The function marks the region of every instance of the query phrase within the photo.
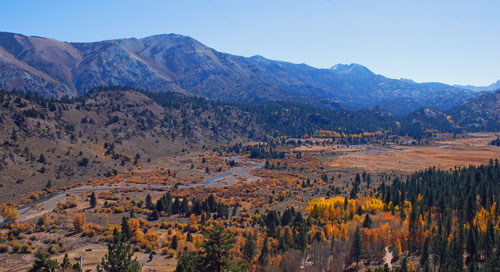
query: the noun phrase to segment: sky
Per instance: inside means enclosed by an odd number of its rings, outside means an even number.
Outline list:
[[[342,0],[161,0],[53,0],[49,1],[31,0],[0,0],[0,31],[4,31],[52,38],[64,41],[83,42],[132,37],[140,38],[155,34],[175,33],[189,36],[219,51],[244,56],[262,55],[266,58],[306,64],[320,68],[328,68],[338,63],[360,63],[376,73],[393,78],[406,78],[421,82],[441,82],[452,84],[488,85],[500,79],[500,1],[426,0]]]

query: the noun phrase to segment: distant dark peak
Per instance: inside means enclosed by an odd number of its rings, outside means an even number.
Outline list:
[[[333,66],[330,68],[331,70],[343,73],[347,73],[366,74],[373,74],[373,72],[371,71],[366,67],[362,65],[354,63],[350,63],[352,64],[337,64]]]

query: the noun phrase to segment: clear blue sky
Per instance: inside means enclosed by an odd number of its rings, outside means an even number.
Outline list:
[[[423,0],[414,1],[406,0],[385,1],[381,0],[330,0],[247,0],[162,0],[83,0],[79,1],[65,0],[48,1],[34,0],[0,0],[0,31],[6,31],[48,37],[66,41],[93,41],[129,37],[143,37],[154,34],[176,33],[190,36],[217,50],[244,56],[261,55],[267,58],[307,64],[324,69],[338,63],[358,63],[366,66],[376,73],[395,78],[410,78],[418,82],[437,81],[452,84],[488,85],[500,79],[500,1],[464,0],[433,1]]]

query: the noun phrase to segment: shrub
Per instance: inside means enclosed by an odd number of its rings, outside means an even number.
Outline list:
[[[84,157],[83,159],[82,157],[82,159],[78,161],[78,166],[82,167],[86,167],[88,165],[89,161],[89,159]]]
[[[59,246],[55,244],[50,244],[47,250],[48,254],[49,253],[52,255],[58,253],[60,250]]]
[[[22,245],[21,246],[21,247],[19,251],[19,253],[31,253],[33,249],[32,250],[32,246],[26,243]]]
[[[20,250],[22,246],[21,244],[17,242],[13,242],[12,245],[12,252],[14,253],[18,253]]]
[[[9,246],[4,244],[0,244],[0,253],[4,253],[8,252],[9,248]]]

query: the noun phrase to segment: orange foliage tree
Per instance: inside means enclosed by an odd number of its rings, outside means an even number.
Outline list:
[[[14,223],[18,218],[18,212],[14,204],[9,202],[10,203],[5,203],[1,205],[0,206],[0,213],[4,219],[5,219],[7,224]]]
[[[81,213],[77,214],[76,214],[74,219],[73,224],[74,227],[77,232],[81,232],[82,230],[82,226],[84,225],[85,221],[85,214]]]

